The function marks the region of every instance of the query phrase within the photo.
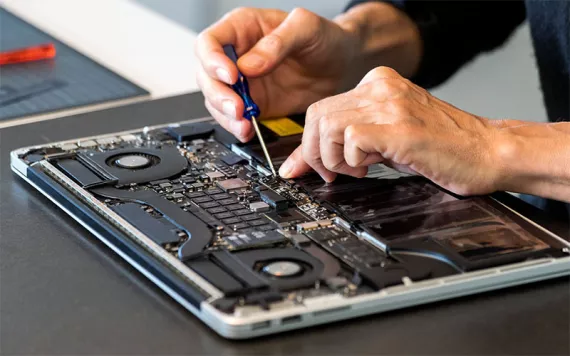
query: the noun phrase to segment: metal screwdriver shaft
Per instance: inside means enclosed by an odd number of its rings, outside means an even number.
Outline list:
[[[278,176],[276,172],[262,135],[259,128],[256,117],[259,117],[260,112],[259,108],[255,103],[251,97],[247,80],[243,74],[238,69],[238,81],[230,87],[243,99],[245,108],[243,115],[245,118],[252,122],[255,131],[266,159],[274,176]],[[223,48],[226,55],[237,65],[238,56],[233,45],[225,45]]]
[[[273,164],[262,135],[259,129],[259,127],[256,119],[253,115],[251,121],[254,127],[254,129],[259,140],[265,157],[269,165],[272,172],[273,176],[277,176],[276,171]]]

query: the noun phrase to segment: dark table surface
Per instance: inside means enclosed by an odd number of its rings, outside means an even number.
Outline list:
[[[107,248],[86,230],[11,172],[9,165],[9,151],[23,146],[141,127],[145,125],[185,120],[206,115],[201,94],[192,94],[82,115],[0,130],[0,354],[6,354],[115,354],[201,354],[230,355],[253,354],[340,354],[347,355],[370,354],[551,354],[568,355],[570,351],[570,286],[568,278],[564,278],[366,317],[249,341],[228,341],[217,335]]]

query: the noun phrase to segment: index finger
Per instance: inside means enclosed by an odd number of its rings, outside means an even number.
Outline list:
[[[237,80],[238,73],[236,65],[226,55],[223,50],[223,45],[234,44],[238,53],[242,53],[244,48],[254,44],[246,43],[248,38],[256,37],[261,37],[259,26],[252,26],[247,24],[254,21],[252,11],[244,10],[235,10],[205,30],[198,36],[195,47],[196,54],[203,68],[210,77],[215,78],[227,84],[234,84]],[[240,34],[239,31],[244,31],[246,34]]]

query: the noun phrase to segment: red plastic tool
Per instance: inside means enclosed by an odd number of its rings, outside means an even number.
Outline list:
[[[17,49],[9,51],[0,52],[0,65],[4,65],[49,59],[54,58],[56,54],[56,49],[54,43],[49,43],[31,47]]]

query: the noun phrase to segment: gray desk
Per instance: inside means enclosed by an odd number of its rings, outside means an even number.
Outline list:
[[[550,281],[372,316],[355,320],[250,341],[232,342],[220,338],[113,253],[85,230],[11,172],[9,166],[9,150],[23,146],[143,126],[149,124],[177,121],[205,115],[200,94],[195,94],[139,104],[100,112],[0,130],[0,354],[138,354],[204,354],[220,355],[263,354],[310,355],[407,354],[570,354],[570,284],[567,278]]]

